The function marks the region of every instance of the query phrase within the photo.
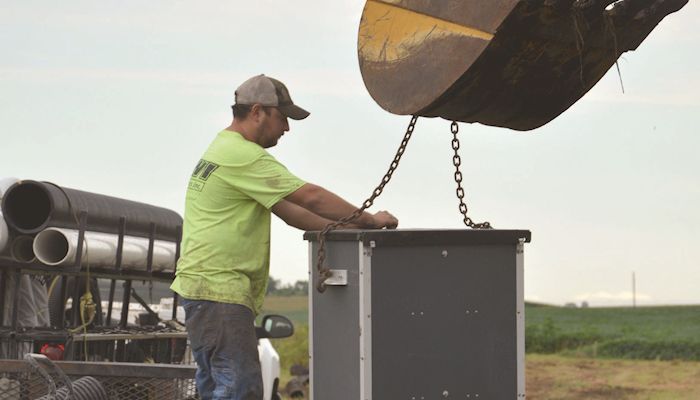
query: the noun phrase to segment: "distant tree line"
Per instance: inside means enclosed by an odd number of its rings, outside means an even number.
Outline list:
[[[268,282],[267,295],[276,296],[307,295],[308,291],[308,280],[297,280],[296,283],[283,285],[281,281],[270,276]]]

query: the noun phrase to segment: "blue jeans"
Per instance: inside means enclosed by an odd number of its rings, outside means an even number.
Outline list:
[[[248,308],[241,305],[199,300],[190,300],[182,298],[181,303],[186,311],[186,326],[193,355],[197,364],[196,383],[200,398],[204,400],[228,399],[233,400],[263,400],[263,386],[254,323],[254,313]]]

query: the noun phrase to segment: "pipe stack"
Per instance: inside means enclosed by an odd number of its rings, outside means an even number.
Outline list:
[[[153,235],[152,271],[174,270],[176,251],[182,219],[176,212],[167,209],[133,201],[62,187],[52,183],[27,180],[15,180],[0,180],[0,194],[2,198],[2,213],[0,217],[0,251],[19,262],[31,262],[35,259],[44,264],[54,266],[73,266],[77,257],[79,225],[79,217],[82,212],[87,212],[84,240],[82,248],[82,260],[91,266],[100,267],[110,267],[115,266],[119,235],[123,219],[125,224],[122,257],[122,268],[145,270],[148,263],[149,237]]]
[[[47,265],[57,266],[62,265],[73,265],[77,254],[78,230],[59,228],[48,228],[37,234],[33,242],[33,250],[38,260]],[[118,235],[91,231],[85,231],[85,244],[83,250],[83,259],[91,265],[109,266],[116,264],[116,255],[118,244]],[[131,236],[124,236],[122,266],[126,269],[146,269],[149,246],[149,239]],[[155,240],[153,248],[152,271],[172,270],[174,265],[176,248],[175,242]]]
[[[5,257],[5,258],[10,256],[10,246],[12,239],[10,232],[4,217],[2,211],[0,211],[0,258]],[[12,186],[20,180],[16,178],[9,177],[5,178],[0,178],[0,201],[2,200],[6,191]]]

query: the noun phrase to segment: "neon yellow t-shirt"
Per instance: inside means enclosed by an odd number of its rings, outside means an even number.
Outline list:
[[[245,305],[257,314],[262,306],[267,286],[269,270],[271,207],[306,183],[293,175],[261,146],[244,138],[237,132],[225,130],[218,134],[194,170],[187,189],[181,255],[177,265],[176,277],[170,288],[187,299],[207,300]]]

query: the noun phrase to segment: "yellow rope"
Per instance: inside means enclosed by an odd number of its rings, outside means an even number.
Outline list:
[[[47,292],[47,297],[50,298],[53,291],[58,281],[61,277],[60,274],[59,276],[55,276],[50,285]]]

